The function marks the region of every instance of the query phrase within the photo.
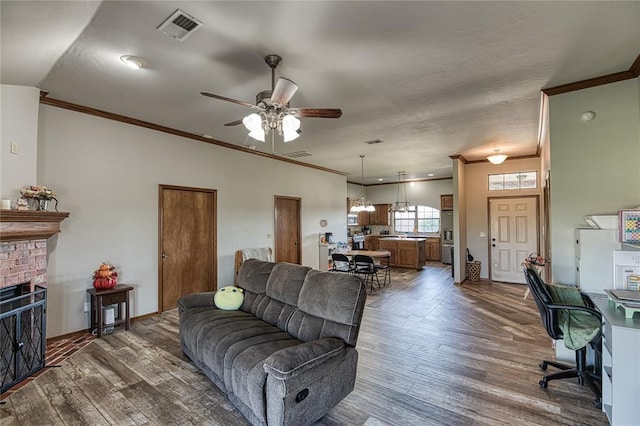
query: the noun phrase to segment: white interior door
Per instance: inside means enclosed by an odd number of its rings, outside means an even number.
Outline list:
[[[526,283],[521,264],[527,258],[529,254],[538,252],[538,234],[537,197],[525,197],[521,198],[496,198],[490,199],[491,247],[491,279],[495,281],[518,283]]]

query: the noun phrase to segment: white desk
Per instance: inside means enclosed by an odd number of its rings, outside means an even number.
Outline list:
[[[603,317],[602,380],[602,409],[606,414],[612,426],[640,424],[640,314],[636,314],[633,318],[626,318],[623,310],[615,308],[614,304],[605,297],[591,297]]]

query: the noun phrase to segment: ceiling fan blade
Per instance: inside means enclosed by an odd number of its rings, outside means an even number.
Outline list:
[[[226,126],[235,126],[243,123],[243,119],[239,119],[228,123],[223,124]]]
[[[201,92],[200,91],[201,95],[208,97],[234,103],[252,108],[256,108],[256,105],[252,104],[251,103],[233,99],[222,96],[209,93],[205,92]]]
[[[287,105],[290,100],[297,90],[298,86],[292,81],[288,79],[280,77],[278,80],[273,90],[271,97],[271,102],[279,106],[283,106]]]
[[[337,108],[296,108],[292,109],[293,115],[300,117],[330,118],[340,118],[342,115],[342,110]]]

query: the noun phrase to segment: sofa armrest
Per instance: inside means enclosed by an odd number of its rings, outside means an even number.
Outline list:
[[[282,380],[288,380],[301,374],[302,373],[322,364],[343,353],[346,348],[345,342],[339,339],[333,338],[324,338],[282,349],[274,353],[265,360],[264,367],[265,371],[276,378]]]
[[[214,306],[214,298],[215,292],[203,292],[199,293],[193,293],[182,296],[178,299],[177,303],[180,313],[185,311],[188,309],[201,306]]]

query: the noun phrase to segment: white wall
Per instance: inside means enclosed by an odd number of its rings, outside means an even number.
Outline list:
[[[507,197],[515,197],[535,195],[541,195],[542,191],[540,171],[540,158],[527,158],[525,159],[509,159],[500,165],[494,165],[489,162],[473,163],[465,165],[466,199],[466,227],[467,231],[466,238],[466,244],[475,260],[482,262],[481,269],[481,278],[489,278],[490,267],[489,262],[489,245],[488,236],[490,232],[488,198]],[[525,171],[538,171],[538,188],[525,190],[488,191],[488,174],[520,172]],[[479,235],[484,232],[483,238]],[[541,203],[541,196],[539,202]]]
[[[273,240],[266,236],[274,232],[274,195],[300,197],[302,201],[302,263],[317,269],[319,260],[317,236],[319,232],[331,232],[346,241],[346,178],[340,175],[294,165],[126,124],[48,106],[41,106],[39,128],[40,182],[55,189],[59,197],[61,211],[70,211],[70,217],[62,222],[62,233],[50,239],[49,274],[48,337],[64,334],[88,327],[87,315],[83,313],[86,289],[91,287],[90,274],[102,260],[114,263],[120,271],[120,282],[134,285],[132,315],[138,316],[156,312],[158,297],[157,257],[158,231],[158,185],[163,184],[216,189],[218,198],[217,232],[218,268],[218,287],[233,283],[233,253],[239,248],[273,246]],[[329,227],[320,228],[320,219],[328,219]]]
[[[41,184],[37,179],[37,168],[36,163],[38,130],[37,126],[40,89],[32,87],[9,85],[0,85],[0,117],[1,122],[0,159],[1,170],[0,175],[0,198],[15,200],[20,196],[20,189],[26,186]],[[11,153],[11,143],[17,144],[17,154]]]
[[[400,201],[404,201],[405,187],[408,201],[413,205],[419,205],[428,206],[439,209],[440,207],[440,194],[453,194],[453,179],[421,181],[414,182],[414,187],[409,183],[403,183],[400,189]],[[366,186],[366,193],[369,201],[376,204],[385,203],[393,203],[397,200],[398,188],[398,183],[392,184]]]
[[[586,226],[583,220],[584,215],[614,213],[621,209],[637,207],[640,203],[640,92],[639,88],[640,80],[637,78],[550,97],[550,159],[552,278],[557,283],[575,284],[575,263],[574,228]],[[583,111],[593,111],[597,114],[594,120],[586,122],[579,120]]]

